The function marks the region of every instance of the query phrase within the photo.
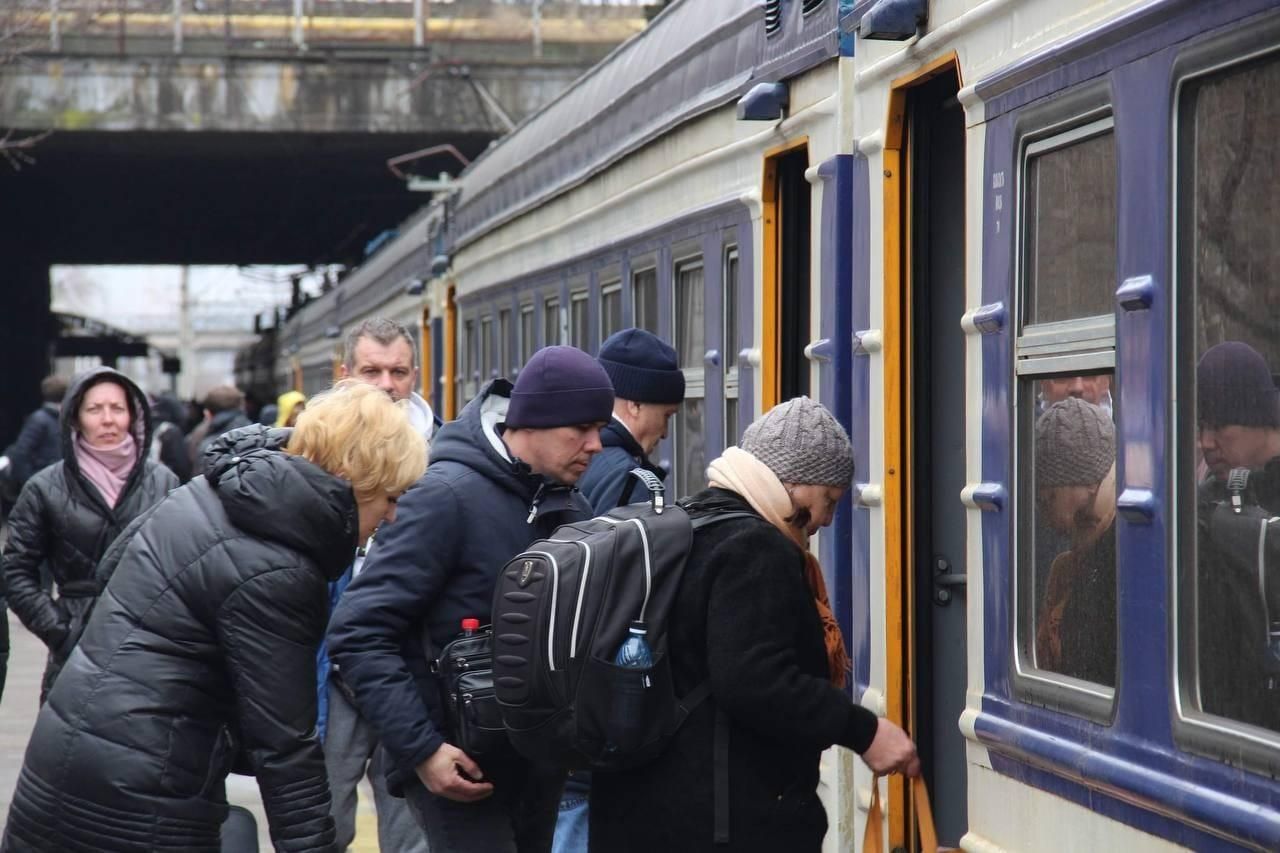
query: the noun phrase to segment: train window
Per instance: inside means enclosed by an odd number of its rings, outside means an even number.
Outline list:
[[[586,351],[590,351],[589,330],[589,296],[587,291],[583,290],[572,293],[570,297],[570,345]]]
[[[657,269],[651,268],[635,272],[632,278],[633,306],[634,326],[658,334],[659,330]]]
[[[501,309],[498,315],[498,342],[499,356],[497,366],[497,373],[502,376],[510,376],[514,366],[512,361],[513,343],[512,337],[511,314],[510,309]]]
[[[1111,313],[1116,283],[1116,154],[1110,117],[1028,146],[1024,169],[1024,244],[1025,318],[1028,323],[1043,323]]]
[[[464,321],[460,344],[459,372],[455,379],[456,383],[456,398],[460,407],[464,405],[472,397],[471,384],[471,379],[475,366],[474,356],[475,338],[475,320],[469,319]]]
[[[1027,596],[1023,655],[1036,669],[1114,688],[1116,667],[1116,429],[1112,414],[1112,371],[1029,379],[1031,397],[1026,407],[1030,422],[1023,471],[1028,471],[1029,540],[1021,567]]]
[[[488,382],[494,373],[493,364],[493,316],[485,316],[480,321],[480,333],[478,345],[478,377],[480,385]]]
[[[678,358],[686,378],[686,397],[675,419],[675,486],[678,494],[690,494],[706,486],[705,421],[704,407],[705,387],[704,359],[705,353],[704,268],[701,259],[689,259],[676,264],[674,280],[674,310],[675,344]]]
[[[535,351],[537,346],[535,336],[534,308],[533,304],[525,304],[520,307],[520,367],[527,363]]]
[[[1112,121],[1108,116],[1024,145],[1021,217],[1020,326],[1015,345],[1016,484],[1015,685],[1023,699],[1103,720],[1111,714],[1117,670],[1116,490],[1117,426],[1115,375],[1116,177]]]
[[[704,269],[701,261],[691,261],[678,264],[675,277],[675,296],[674,303],[676,348],[682,368],[701,370],[705,353],[704,290]]]
[[[729,246],[724,250],[723,277],[723,323],[722,360],[725,374],[724,389],[723,446],[736,444],[738,437],[738,399],[739,395],[738,356],[740,343],[738,338],[739,274],[739,249],[735,246]]]
[[[543,346],[557,345],[561,343],[561,327],[559,303],[556,299],[549,298],[544,301],[543,310]]]
[[[620,281],[602,285],[600,301],[600,336],[601,342],[622,328],[622,308],[621,285]]]
[[[1180,406],[1176,428],[1178,507],[1178,571],[1175,582],[1179,703],[1185,717],[1202,721],[1208,716],[1280,732],[1280,520],[1280,400],[1275,373],[1280,367],[1280,295],[1280,179],[1276,171],[1276,138],[1280,136],[1280,56],[1272,56],[1189,80],[1181,87],[1177,109],[1177,268],[1179,277],[1176,352],[1177,387],[1194,387],[1194,403]],[[1241,754],[1239,733],[1229,737],[1220,754],[1231,757]],[[1225,728],[1212,724],[1201,729],[1221,734]]]

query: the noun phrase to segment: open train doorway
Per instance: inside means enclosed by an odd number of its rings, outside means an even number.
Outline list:
[[[900,128],[887,168],[886,201],[898,215],[886,218],[887,244],[897,255],[886,267],[886,306],[897,341],[894,371],[899,391],[891,400],[885,427],[900,432],[886,467],[900,471],[890,558],[897,566],[887,606],[899,608],[903,633],[897,642],[898,708],[917,743],[931,792],[940,843],[957,846],[967,830],[966,744],[957,724],[965,707],[967,626],[966,614],[965,509],[959,498],[965,483],[965,343],[960,321],[965,309],[964,112],[956,97],[961,83],[953,59],[940,62],[895,93],[892,124]],[[900,837],[893,843],[911,849],[906,820],[892,822]]]
[[[805,173],[809,166],[807,141],[802,139],[767,154],[764,176],[764,349],[762,410],[766,411],[777,403],[810,393],[810,363],[803,352],[811,339],[810,293],[811,289],[811,189]]]

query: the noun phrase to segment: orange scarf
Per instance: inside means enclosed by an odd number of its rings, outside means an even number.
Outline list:
[[[805,575],[823,626],[831,681],[836,687],[844,688],[852,664],[845,647],[841,630],[830,605],[821,565],[809,549],[808,536],[805,530],[786,521],[794,512],[789,494],[773,471],[751,454],[737,447],[728,447],[721,456],[711,462],[707,474],[711,486],[722,488],[738,494],[765,519],[781,531],[802,550],[805,560]]]

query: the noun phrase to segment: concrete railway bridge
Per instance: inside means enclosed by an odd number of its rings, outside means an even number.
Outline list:
[[[4,382],[0,382],[0,448],[12,439],[24,414],[38,405],[38,383],[54,350],[57,326],[49,312],[49,267],[54,264],[200,264],[357,263],[366,242],[426,201],[388,167],[388,159],[447,144],[456,149],[402,165],[399,171],[428,176],[455,171],[521,118],[553,98],[618,43],[645,26],[648,9],[635,0],[566,3],[415,0],[13,0],[0,6],[0,330]]]

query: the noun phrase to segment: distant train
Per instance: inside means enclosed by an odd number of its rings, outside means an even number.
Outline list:
[[[942,840],[971,851],[1050,850],[1280,849],[1280,727],[1208,704],[1204,684],[1219,661],[1198,603],[1196,497],[1198,470],[1195,363],[1217,342],[1243,339],[1276,367],[1280,359],[1280,0],[934,0],[682,0],[470,166],[449,192],[404,224],[397,239],[276,330],[275,383],[313,393],[330,383],[345,330],[372,313],[400,319],[416,332],[424,394],[449,418],[492,376],[514,376],[536,348],[562,342],[593,352],[610,332],[634,325],[653,330],[677,347],[690,392],[662,449],[681,495],[705,485],[704,466],[758,414],[795,394],[811,394],[835,410],[855,441],[858,483],[818,545],[854,661],[854,698],[909,728],[920,743]],[[1114,580],[1085,611],[1106,640],[1107,665],[1086,676],[1051,664],[1037,652],[1048,557],[1063,546],[1046,524],[1031,439],[1038,414],[1059,395],[1083,396],[1112,416],[1117,437]],[[872,779],[864,766],[837,750],[824,763],[822,794],[831,819],[828,850],[852,850],[861,837]],[[913,850],[909,798],[898,778],[885,784],[889,848]]]

